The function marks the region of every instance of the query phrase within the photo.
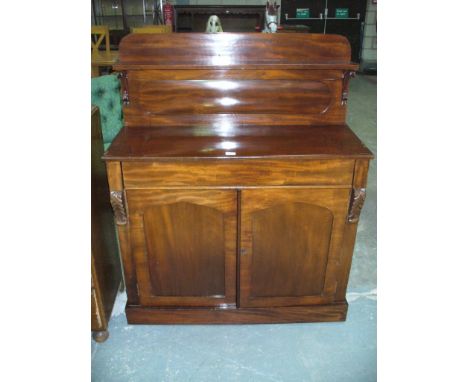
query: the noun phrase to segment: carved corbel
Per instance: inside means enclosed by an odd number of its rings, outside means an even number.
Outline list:
[[[355,76],[355,71],[346,71],[343,73],[342,86],[342,94],[341,103],[342,105],[346,105],[348,100],[349,88],[349,82],[350,78],[354,78]]]
[[[110,199],[111,205],[113,209],[115,221],[117,225],[123,225],[127,224],[127,217],[124,200],[123,192],[121,191],[111,191],[110,194]]]
[[[127,72],[123,71],[125,72],[119,72],[118,77],[119,78],[121,82],[122,94],[122,101],[125,106],[129,104],[128,84],[128,79]]]
[[[366,188],[353,188],[348,214],[348,223],[357,223],[359,220],[361,210],[363,206],[366,194]]]

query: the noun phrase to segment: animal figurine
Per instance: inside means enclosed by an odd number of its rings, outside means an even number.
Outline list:
[[[276,32],[278,28],[278,9],[280,6],[276,4],[276,0],[272,3],[271,4],[268,0],[266,4],[265,19],[264,28],[262,32],[265,33],[276,33]]]
[[[213,15],[209,17],[209,18],[206,25],[206,33],[216,33],[223,32],[221,22],[218,16],[214,15]]]

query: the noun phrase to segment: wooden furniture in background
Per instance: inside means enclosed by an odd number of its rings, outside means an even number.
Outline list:
[[[140,27],[135,27],[132,29],[132,33],[138,33],[142,34],[149,33],[172,33],[172,25],[149,25]]]
[[[106,53],[110,53],[110,47],[109,30],[108,26],[102,25],[100,26],[92,26],[91,29],[92,40],[91,39],[92,51],[93,54],[99,52],[102,42],[106,43],[105,44],[105,49]],[[94,37],[95,41],[93,41]]]
[[[92,229],[91,234],[91,277],[91,328],[93,332],[93,337],[98,343],[106,340],[108,336],[108,322],[119,286],[122,280],[121,268],[118,251],[118,246],[113,219],[112,210],[108,199],[109,191],[105,166],[101,159],[103,152],[102,134],[100,127],[100,120],[98,108],[93,106],[91,112],[91,151],[92,155],[91,162],[91,179],[92,183],[91,196]]]
[[[102,25],[98,26],[91,26],[91,33],[92,37],[91,42],[92,51],[91,56],[92,77],[100,76],[100,67],[111,66],[117,62],[118,56],[118,51],[111,51],[110,49],[109,30],[107,26]],[[100,47],[103,42],[105,43],[105,50],[100,50]]]
[[[347,312],[346,291],[359,215],[364,201],[368,164],[372,155],[345,123],[349,81],[357,67],[350,62],[350,45],[342,36],[302,34],[195,34],[131,35],[123,39],[120,48],[120,61],[115,67],[121,74],[125,125],[104,156],[107,166],[111,200],[118,230],[128,297],[126,311],[128,323],[266,323],[332,321],[344,320]]]

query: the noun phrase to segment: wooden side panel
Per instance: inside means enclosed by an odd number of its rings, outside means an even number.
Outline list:
[[[306,189],[279,189],[245,190],[241,192],[241,214],[240,303],[241,307],[265,307],[322,304],[334,301],[337,281],[339,259],[348,204],[349,189]]]
[[[343,239],[344,237],[340,258],[340,272],[338,280],[337,293],[337,300],[345,300],[346,296],[346,291],[348,283],[356,237],[358,224],[357,222],[352,223],[348,221],[346,222]],[[357,160],[355,163],[353,182],[353,188],[358,189],[365,188],[367,184],[367,177],[369,164],[369,160]]]
[[[129,208],[130,229],[132,249],[136,270],[141,304],[148,306],[221,306],[235,303],[236,289],[237,209],[237,191],[226,190],[127,190],[127,200]]]
[[[337,185],[350,187],[351,186],[354,160],[270,160],[240,159],[238,160],[203,160],[180,162],[123,162],[123,168],[125,185],[126,189],[137,188],[177,187],[192,186],[198,187],[203,186],[273,186],[296,185]]]
[[[134,262],[130,242],[128,224],[123,225],[117,224],[117,228],[120,247],[120,254],[121,256],[125,279],[125,284],[128,301],[131,304],[137,304],[139,303]],[[123,192],[123,186],[121,162],[117,161],[108,161],[106,162],[109,187],[110,192]],[[128,209],[125,205],[125,210],[129,210]]]

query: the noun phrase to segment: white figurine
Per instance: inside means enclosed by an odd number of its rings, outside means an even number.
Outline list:
[[[213,15],[209,17],[209,18],[206,25],[206,32],[209,33],[216,33],[223,32],[221,22],[218,16],[214,15]]]

